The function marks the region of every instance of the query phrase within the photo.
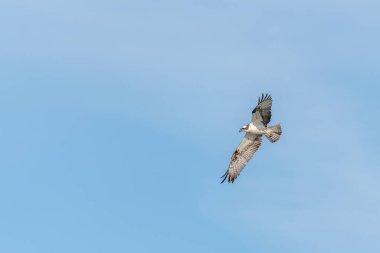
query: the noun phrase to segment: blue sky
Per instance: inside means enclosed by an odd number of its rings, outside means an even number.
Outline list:
[[[0,74],[0,189],[1,197],[0,220],[0,251],[10,253],[33,252],[267,252],[379,252],[380,248],[380,175],[378,158],[379,120],[380,17],[378,1],[226,1],[141,1],[1,0],[0,5]],[[270,92],[274,98],[272,123],[281,123],[284,134],[276,145],[266,141],[234,184],[218,184],[233,151],[242,138],[237,129],[250,120],[250,112],[262,92]]]

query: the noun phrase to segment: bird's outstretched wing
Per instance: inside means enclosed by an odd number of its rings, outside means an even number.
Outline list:
[[[246,134],[242,141],[232,155],[230,164],[226,172],[222,177],[223,179],[222,184],[227,178],[229,182],[233,183],[240,173],[244,168],[248,162],[261,145],[261,138],[254,135]]]
[[[270,122],[271,118],[271,113],[272,99],[270,95],[266,94],[267,95],[262,94],[262,95],[258,100],[258,105],[253,109],[252,114],[252,122],[254,122],[254,124],[262,124],[266,127],[269,122]]]

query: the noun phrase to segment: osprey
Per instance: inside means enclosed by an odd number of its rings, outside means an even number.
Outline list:
[[[275,142],[279,139],[282,132],[280,124],[269,127],[267,125],[271,119],[271,113],[272,99],[269,94],[263,95],[259,97],[257,106],[253,109],[252,114],[252,119],[250,123],[240,128],[239,132],[244,131],[245,135],[243,139],[233,154],[228,168],[226,172],[222,177],[223,179],[222,184],[227,178],[229,182],[233,183],[238,176],[260,146],[262,141],[262,134],[270,140],[268,141]]]

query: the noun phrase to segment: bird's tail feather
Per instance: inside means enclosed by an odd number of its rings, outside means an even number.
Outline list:
[[[280,124],[269,127],[266,129],[266,133],[264,134],[268,139],[269,141],[274,142],[278,141],[282,133],[282,130]]]

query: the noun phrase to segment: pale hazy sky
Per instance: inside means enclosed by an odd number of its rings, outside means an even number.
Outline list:
[[[0,252],[16,253],[176,252],[249,252],[272,253],[380,252],[380,166],[378,158],[380,93],[380,15],[380,1],[242,1],[167,1],[1,0],[0,5],[0,113],[1,117],[0,132]],[[266,141],[234,184],[218,184],[232,153],[242,137],[238,132],[241,125],[246,124],[261,92],[271,93],[274,100],[272,123],[281,123],[284,134],[278,143],[272,144]]]

